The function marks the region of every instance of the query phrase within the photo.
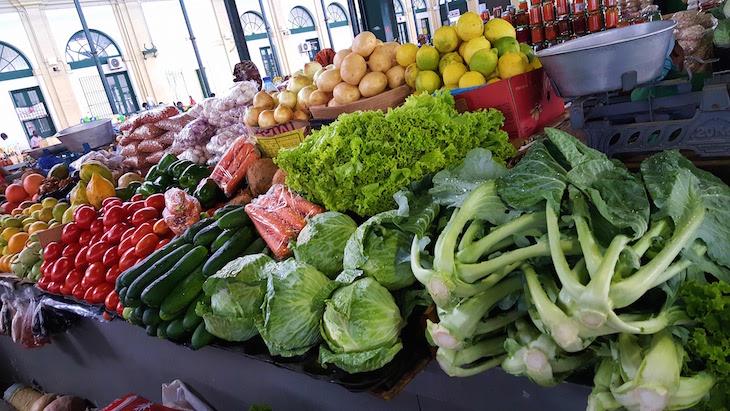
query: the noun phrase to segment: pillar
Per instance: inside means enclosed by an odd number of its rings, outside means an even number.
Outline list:
[[[264,5],[271,11],[267,15],[277,49],[278,55],[280,62],[282,74],[291,74],[292,72],[287,56],[287,49],[285,43],[285,37],[283,33],[282,27],[287,27],[287,15],[288,9],[284,10],[280,8],[280,1],[276,0],[265,0]]]
[[[235,65],[239,60],[237,49],[234,41],[230,24],[224,2],[223,0],[210,0],[216,19],[216,23],[217,31],[220,37],[220,44],[226,57],[226,62],[229,68],[229,72],[232,73]]]
[[[329,48],[335,48],[329,41],[329,37],[327,31],[326,10],[322,9],[320,0],[313,0],[314,11],[314,15],[316,30],[318,37],[321,41],[323,45],[320,49]]]

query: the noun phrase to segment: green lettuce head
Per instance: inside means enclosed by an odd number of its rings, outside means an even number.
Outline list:
[[[334,279],[343,270],[343,256],[346,243],[358,227],[353,219],[346,215],[338,212],[330,211],[315,216],[308,220],[307,224],[299,234],[295,244],[291,247],[297,261],[304,262],[311,265],[330,278]]]
[[[361,225],[349,239],[345,248],[344,257],[344,268],[350,270],[359,269],[367,276],[373,277],[383,286],[392,291],[407,287],[415,282],[410,263],[410,251],[412,236],[404,232],[391,222],[398,219],[397,210],[392,210],[374,216]]]
[[[267,256],[262,254],[256,254],[239,258],[230,262],[215,274],[208,278],[203,285],[203,290],[210,298],[210,305],[200,303],[196,308],[196,313],[204,320],[207,331],[220,338],[229,341],[245,341],[258,334],[254,321],[256,317],[261,317],[261,307],[266,289],[267,271],[275,267],[275,262]]]
[[[321,323],[321,333],[327,344],[320,345],[319,362],[324,366],[329,362],[349,373],[367,372],[381,368],[392,360],[403,347],[399,339],[399,333],[404,324],[400,311],[389,291],[371,277],[364,277],[335,291],[330,299],[325,302],[326,306]]]
[[[263,299],[262,312],[262,317],[256,321],[256,326],[271,354],[286,357],[290,357],[303,354],[321,341],[318,326],[324,310],[324,301],[331,292],[335,284],[315,268],[305,263],[290,259],[278,264],[269,277],[266,286],[266,293]]]

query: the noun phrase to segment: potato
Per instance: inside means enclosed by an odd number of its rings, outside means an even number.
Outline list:
[[[335,68],[341,68],[341,65],[343,61],[348,55],[352,53],[352,49],[343,49],[336,53],[334,58],[333,60],[333,64]]]
[[[383,44],[384,48],[389,51],[391,60],[395,63],[392,64],[396,64],[396,54],[397,50],[400,45],[400,44],[394,41],[392,42],[388,42]]]
[[[353,41],[351,48],[352,51],[359,54],[363,57],[367,58],[373,51],[377,44],[376,43],[378,40],[372,32],[364,31],[357,35]]]
[[[377,46],[380,46],[384,44],[382,40],[378,39],[377,39],[375,43],[377,48]]]
[[[350,85],[357,86],[365,74],[368,67],[364,58],[360,55],[356,53],[350,53],[343,61],[340,70],[341,79]]]
[[[396,65],[387,71],[385,74],[388,80],[388,84],[389,88],[393,89],[405,84],[405,68],[399,65]]]
[[[315,90],[310,94],[309,101],[310,107],[312,106],[323,105],[328,103],[332,97],[332,94],[328,92],[325,92],[321,90]]]
[[[374,71],[364,76],[358,87],[360,92],[363,97],[369,97],[374,96],[384,91],[388,83],[388,79],[384,73]]]
[[[342,104],[347,104],[358,100],[361,95],[359,90],[357,86],[342,82],[336,86],[333,92],[333,96],[337,103]]]
[[[371,70],[374,71],[385,72],[391,68],[392,62],[389,50],[381,46],[377,46],[371,54],[368,61],[368,64]]]
[[[334,98],[327,103],[327,107],[331,107],[338,106],[340,105]]]
[[[317,88],[322,91],[328,93],[333,91],[334,87],[342,81],[340,73],[340,69],[327,70],[318,77]]]

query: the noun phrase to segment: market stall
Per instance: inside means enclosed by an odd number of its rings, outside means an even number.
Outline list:
[[[350,48],[331,55],[332,65],[310,62],[284,84],[243,80],[219,97],[206,99],[186,112],[164,105],[122,122],[116,150],[92,150],[69,165],[59,163],[44,175],[29,173],[6,189],[0,222],[0,271],[11,272],[4,281],[0,330],[29,351],[20,353],[8,337],[0,340],[3,355],[21,360],[12,375],[29,380],[32,364],[48,361],[94,382],[108,361],[113,371],[104,388],[94,385],[76,393],[103,407],[130,391],[156,401],[159,384],[182,378],[220,410],[261,401],[282,409],[296,397],[306,408],[399,409],[480,409],[487,400],[499,408],[620,409],[714,409],[728,400],[724,301],[730,293],[728,256],[730,189],[722,180],[692,163],[692,158],[727,157],[726,143],[696,126],[714,127],[730,120],[730,99],[723,73],[688,76],[672,53],[677,22],[669,20],[630,25],[557,44],[519,43],[519,22],[531,9],[485,23],[473,12],[434,32],[434,46],[380,42],[368,31],[357,36]],[[44,310],[73,313],[57,330],[47,331]],[[50,390],[74,391],[75,376],[59,384],[46,375],[36,379]],[[539,29],[558,25],[542,5]],[[585,142],[550,125],[568,125],[585,136]]]

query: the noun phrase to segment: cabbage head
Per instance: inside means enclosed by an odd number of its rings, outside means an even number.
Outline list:
[[[312,266],[294,259],[289,259],[276,265],[276,269],[268,277],[266,287],[266,293],[263,299],[262,316],[255,324],[268,348],[271,355],[290,357],[303,354],[322,340],[319,331],[319,325],[324,309],[324,302],[331,292],[336,283],[332,282],[323,274]]]
[[[320,346],[319,361],[324,367],[329,362],[349,373],[367,372],[378,369],[389,363],[403,347],[398,335],[404,324],[399,308],[390,292],[371,277],[365,277],[336,290],[327,302],[321,324],[321,333],[326,343]]]
[[[300,232],[296,241],[291,248],[297,261],[304,262],[311,265],[333,280],[343,269],[343,258],[345,246],[348,240],[358,227],[355,221],[347,215],[338,212],[330,211],[315,216],[309,219],[304,229]]]
[[[724,48],[730,48],[730,19],[724,19],[719,21],[714,31],[714,35],[713,42],[717,47]]]

